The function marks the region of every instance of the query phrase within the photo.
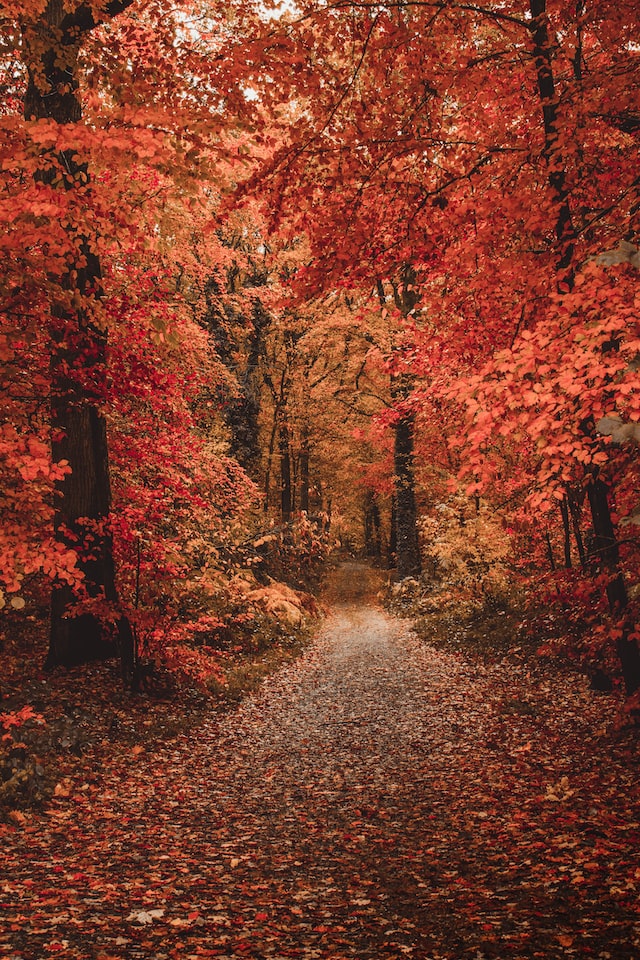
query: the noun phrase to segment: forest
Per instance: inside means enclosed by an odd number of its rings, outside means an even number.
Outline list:
[[[635,763],[640,712],[640,175],[640,8],[636,0],[247,0],[0,0],[0,830],[40,834],[31,819],[45,803],[79,802],[73,772],[89,749],[70,728],[89,709],[125,745],[134,767],[146,749],[144,727],[198,724],[215,703],[230,709],[283,668],[292,672],[327,611],[326,584],[345,563],[391,615],[410,621],[417,637],[434,641],[460,681],[459,656],[471,656],[483,686],[513,650],[518,669],[547,677],[550,705],[578,724],[582,709],[571,699],[605,695],[621,771]],[[479,957],[633,956],[629,929],[600,953],[566,931],[552,948],[509,945],[500,955],[485,923],[485,940],[452,947],[399,939],[386,954],[379,945],[290,947],[191,944],[191,953],[121,945],[16,948],[11,960],[39,960],[50,952],[81,958],[198,956],[311,957]],[[566,767],[558,770],[553,802],[573,797]],[[51,771],[41,756],[67,739],[68,755]],[[592,732],[568,736],[586,766]],[[510,707],[514,724],[525,723],[528,707]],[[629,799],[629,816],[640,818],[640,798]],[[640,863],[623,886],[640,883]]]

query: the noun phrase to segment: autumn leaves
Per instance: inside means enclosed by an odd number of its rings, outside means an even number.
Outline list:
[[[7,27],[6,75],[11,78],[1,145],[8,202],[1,205],[7,282],[0,346],[4,358],[3,468],[11,520],[4,553],[5,591],[15,592],[16,576],[47,577],[67,589],[71,530],[81,516],[99,525],[108,514],[116,572],[76,563],[96,610],[150,636],[184,615],[218,618],[220,585],[246,563],[247,546],[278,530],[288,557],[323,556],[331,536],[393,558],[402,573],[418,574],[422,559],[417,534],[468,497],[465,517],[482,497],[482,515],[511,539],[511,564],[537,585],[542,567],[564,566],[579,605],[582,583],[639,576],[635,533],[636,427],[640,414],[636,377],[637,226],[635,4],[508,3],[472,8],[465,4],[300,6],[269,18],[247,5],[148,2],[107,4],[100,25],[88,5],[78,3],[59,24],[55,6],[28,5]],[[66,449],[94,422],[77,414],[92,407],[95,427],[110,429],[109,478],[104,436],[91,471],[77,465],[91,445],[79,439],[71,475],[99,478],[92,500],[72,508]],[[630,606],[614,601],[611,628],[632,636],[633,590]],[[20,29],[49,40],[47,50],[17,44]],[[28,451],[54,444],[53,466]],[[93,342],[74,355],[74,326]],[[313,529],[283,534],[303,513]],[[58,82],[61,64],[73,74],[64,90]],[[59,178],[37,174],[46,157]],[[623,542],[611,564],[610,536]]]

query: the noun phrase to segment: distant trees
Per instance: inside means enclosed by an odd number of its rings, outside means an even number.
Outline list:
[[[277,220],[307,235],[311,254],[299,279],[301,296],[339,286],[365,297],[380,282],[389,289],[408,262],[415,274],[416,305],[394,304],[398,322],[404,315],[403,380],[396,383],[396,424],[415,418],[416,484],[424,493],[430,484],[432,502],[463,483],[468,496],[489,499],[514,531],[528,525],[532,545],[545,565],[556,540],[566,560],[574,540],[582,577],[604,585],[610,619],[589,620],[594,659],[617,647],[628,692],[640,687],[635,605],[628,605],[622,578],[640,579],[632,480],[638,470],[635,440],[619,443],[600,425],[611,417],[634,432],[638,414],[638,391],[633,382],[638,335],[636,310],[640,201],[636,164],[640,65],[632,39],[639,26],[637,4],[515,1],[497,4],[370,4],[324,8],[301,4],[301,17],[282,26],[286,44],[305,51],[298,103],[300,122],[288,130],[261,186],[278,197]],[[273,84],[281,96],[287,80],[276,72]],[[583,588],[576,584],[574,602],[580,605]],[[450,450],[449,464],[442,445],[443,433]],[[583,529],[588,509],[593,532]],[[418,510],[430,509],[422,492]]]
[[[50,662],[68,662],[118,647],[127,675],[134,671],[144,574],[162,563],[172,587],[156,591],[156,608],[190,605],[176,583],[181,564],[207,571],[215,550],[221,557],[265,522],[255,511],[256,489],[274,526],[307,514],[340,515],[346,539],[360,538],[375,555],[389,540],[401,578],[421,571],[420,527],[454,536],[451,517],[478,518],[477,530],[509,530],[515,561],[526,545],[532,583],[546,565],[577,609],[593,662],[616,651],[629,693],[640,687],[636,587],[640,580],[636,498],[640,399],[637,387],[640,184],[637,171],[640,71],[636,45],[640,14],[633,0],[588,5],[574,0],[509,0],[499,3],[300,4],[274,18],[248,4],[162,3],[33,3],[3,18],[4,123],[0,136],[4,180],[0,352],[4,365],[0,456],[7,521],[0,551],[3,600],[19,610],[25,578],[47,577],[53,588]]]

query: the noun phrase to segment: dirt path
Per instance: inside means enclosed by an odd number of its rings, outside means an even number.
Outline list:
[[[507,663],[486,667],[426,647],[371,602],[377,583],[368,571],[351,565],[338,574],[332,588],[333,611],[317,640],[301,660],[267,681],[260,693],[223,718],[212,717],[192,735],[116,758],[56,799],[45,814],[2,836],[7,859],[0,869],[0,957],[35,960],[56,954],[76,960],[192,960],[199,957],[346,960],[529,958],[599,957],[603,960],[633,960],[640,956],[640,807],[637,756],[610,735],[613,707],[572,680],[536,680]]]

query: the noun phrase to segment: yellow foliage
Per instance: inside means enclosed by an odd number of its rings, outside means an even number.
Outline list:
[[[482,502],[457,494],[445,502],[437,504],[433,513],[421,519],[420,524],[425,553],[434,563],[437,577],[451,587],[464,589],[471,592],[475,600],[482,602],[489,596],[502,595],[509,587],[508,559],[511,551],[510,537],[504,526],[502,517]]]
[[[275,619],[292,627],[300,626],[304,619],[305,596],[299,593],[282,583],[273,581],[265,586],[259,585],[253,576],[248,572],[233,578],[231,585],[234,591],[239,593],[251,605],[263,611]]]

